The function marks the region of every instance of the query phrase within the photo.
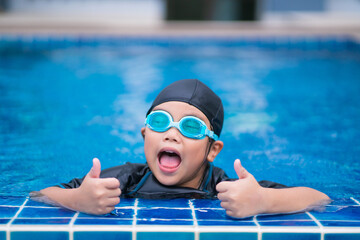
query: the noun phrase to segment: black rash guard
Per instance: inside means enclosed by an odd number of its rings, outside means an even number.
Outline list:
[[[209,163],[202,181],[198,189],[184,187],[168,186],[163,185],[155,178],[147,164],[125,163],[127,164],[106,169],[101,172],[100,177],[103,178],[116,178],[120,181],[121,197],[126,198],[166,199],[179,198],[216,199],[217,194],[216,187],[217,184],[223,181],[233,181],[238,179],[230,179],[222,169],[214,166]],[[75,178],[68,183],[62,183],[61,186],[68,189],[73,188],[78,188],[85,177],[81,178]],[[287,188],[287,186],[277,183],[269,181],[259,181],[259,183],[262,187],[271,188]]]

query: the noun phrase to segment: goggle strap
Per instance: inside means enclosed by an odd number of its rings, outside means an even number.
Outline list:
[[[205,135],[206,135],[215,140],[216,142],[218,140],[218,136],[212,131],[206,128],[205,131]]]

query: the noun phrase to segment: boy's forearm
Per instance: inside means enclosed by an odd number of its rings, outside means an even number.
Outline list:
[[[65,189],[57,187],[49,187],[40,191],[40,193],[44,195],[50,199],[50,200],[63,207],[74,210],[78,210],[76,208],[76,189]]]
[[[331,201],[329,197],[325,194],[314,189],[305,187],[293,187],[295,188],[274,189],[268,188],[264,188],[264,198],[266,206],[266,213],[287,213],[291,212],[302,211],[316,206],[323,205]]]

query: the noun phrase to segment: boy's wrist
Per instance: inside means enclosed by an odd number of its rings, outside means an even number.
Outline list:
[[[267,213],[271,212],[271,209],[273,209],[273,204],[272,189],[268,188],[260,187],[261,201],[261,212],[259,213]]]
[[[69,191],[69,193],[68,198],[66,202],[66,207],[72,210],[79,211],[81,211],[81,202],[80,198],[81,198],[80,188],[76,188],[72,189],[68,189]]]

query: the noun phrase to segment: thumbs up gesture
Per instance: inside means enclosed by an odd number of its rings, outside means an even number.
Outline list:
[[[75,210],[92,214],[105,214],[111,212],[120,201],[121,190],[120,189],[120,182],[115,178],[100,178],[101,169],[101,165],[99,159],[95,158],[93,160],[93,165],[91,169],[86,176],[80,187],[76,189],[76,193],[74,195],[75,200],[74,207]]]
[[[242,218],[255,215],[264,212],[265,207],[264,204],[265,203],[264,198],[265,194],[262,187],[258,183],[254,177],[242,166],[240,160],[236,159],[234,163],[234,168],[238,176],[238,180],[234,181],[227,181],[221,182],[217,184],[216,189],[218,192],[218,198],[221,202],[221,206],[226,210],[226,214],[232,217]]]

